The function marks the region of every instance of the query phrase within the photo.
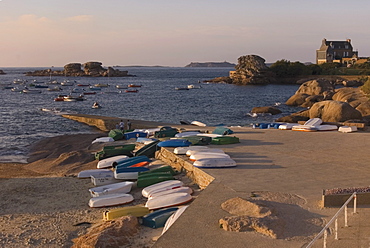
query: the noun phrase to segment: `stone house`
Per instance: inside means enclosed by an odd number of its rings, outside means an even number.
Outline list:
[[[358,55],[358,51],[354,51],[351,43],[351,39],[348,39],[344,41],[329,41],[324,38],[321,45],[320,49],[316,50],[316,64],[319,64],[331,62],[337,62],[346,64],[350,64],[354,63],[357,59]]]

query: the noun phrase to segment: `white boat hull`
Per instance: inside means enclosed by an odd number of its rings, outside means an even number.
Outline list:
[[[192,200],[192,196],[190,194],[186,193],[171,193],[173,194],[169,194],[160,196],[153,198],[149,198],[145,206],[149,208],[149,210],[153,210],[168,207],[180,205],[190,202]]]
[[[223,153],[219,153],[203,152],[198,152],[196,153],[191,155],[189,158],[191,161],[201,160],[199,159],[216,158],[229,158],[231,157],[227,154]]]
[[[202,133],[199,132],[189,131],[185,132],[175,134],[175,137],[182,137],[195,136]]]
[[[142,190],[142,195],[147,198],[149,195],[154,193],[166,190],[169,190],[174,188],[181,187],[183,186],[183,182],[178,180],[168,180],[163,182],[162,182],[146,187]]]
[[[133,182],[122,182],[118,183],[115,183],[101,186],[92,188],[89,189],[90,192],[92,197],[97,197],[110,194],[121,193],[126,193],[130,192],[133,184]]]
[[[166,222],[163,230],[161,235],[163,235],[172,225],[184,212],[187,208],[189,206],[185,206],[180,208],[173,214],[172,214]]]
[[[111,175],[109,174],[110,175],[95,176],[91,176],[91,182],[92,182],[94,186],[101,186],[109,184],[117,183],[120,182],[120,181],[116,179]]]
[[[180,155],[185,155],[188,150],[205,150],[210,148],[206,146],[190,146],[188,147],[178,147],[174,149],[174,153]]]
[[[159,197],[165,195],[176,193],[185,193],[192,194],[193,192],[193,190],[191,188],[182,186],[184,187],[173,188],[175,189],[166,190],[158,192],[155,192],[149,195],[148,199]]]
[[[292,127],[300,125],[296,123],[289,123],[287,124],[283,124],[279,126],[279,130],[291,130],[292,128]]]
[[[104,143],[105,142],[114,142],[114,139],[110,137],[100,137],[102,138],[98,138],[92,141],[92,144],[100,142]]]
[[[335,125],[320,125],[318,126],[317,127],[318,131],[337,131],[338,129],[339,128]]]
[[[79,172],[77,177],[80,178],[91,178],[91,176],[98,177],[108,176],[112,176],[113,178],[114,174],[113,171],[108,169],[94,169],[90,170],[86,170]]]
[[[97,165],[97,168],[101,169],[104,168],[108,168],[113,167],[113,164],[116,163],[118,162],[116,161],[121,161],[129,158],[128,156],[124,155],[120,155],[116,156],[104,159],[99,161]]]
[[[310,119],[304,123],[304,125],[311,126],[318,126],[322,124],[322,120],[319,118],[312,118]]]
[[[207,152],[208,153],[223,153],[224,155],[224,151],[221,149],[213,148],[209,148],[207,149],[198,149],[192,150],[194,149],[189,149],[186,153],[186,155],[190,157],[190,156],[194,154],[203,152],[203,153]]]
[[[191,124],[192,125],[200,126],[205,127],[206,125],[206,124],[199,121],[192,121]]]
[[[357,127],[355,126],[343,126],[339,127],[338,131],[340,132],[347,133],[351,132],[355,132],[357,131]]]
[[[203,158],[205,159],[200,159],[194,162],[193,164],[195,167],[204,168],[219,168],[234,167],[236,166],[236,162],[233,159],[229,158]]]
[[[132,195],[130,194],[120,193],[122,194],[112,194],[95,197],[91,198],[88,205],[93,208],[96,207],[102,207],[119,205],[126,204],[132,202],[134,199]]]

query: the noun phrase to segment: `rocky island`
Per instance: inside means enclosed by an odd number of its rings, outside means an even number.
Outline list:
[[[128,71],[122,71],[109,67],[107,69],[103,68],[101,62],[87,62],[82,65],[81,63],[70,63],[64,66],[64,70],[60,71],[61,70],[55,70],[49,69],[43,70],[39,70],[32,72],[27,72],[25,76],[62,76],[85,77],[129,77],[134,75],[128,74]]]

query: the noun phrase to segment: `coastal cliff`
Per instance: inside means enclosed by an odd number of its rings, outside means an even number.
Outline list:
[[[109,67],[107,69],[102,67],[102,62],[87,62],[82,65],[81,63],[70,63],[64,66],[64,70],[60,71],[49,69],[43,70],[39,70],[32,72],[27,72],[25,76],[62,76],[85,77],[129,77],[134,75],[128,74],[128,71],[122,71]]]

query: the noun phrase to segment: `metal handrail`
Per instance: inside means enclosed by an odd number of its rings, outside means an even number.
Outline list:
[[[357,192],[354,192],[342,206],[332,218],[310,243],[306,246],[306,248],[310,248],[324,233],[324,242],[323,247],[326,248],[327,230],[334,221],[335,221],[335,240],[338,240],[338,225],[337,220],[339,215],[344,208],[345,222],[345,227],[348,227],[347,218],[347,205],[352,201],[350,200],[354,199],[354,208],[353,213],[356,213],[357,197],[356,198]]]

